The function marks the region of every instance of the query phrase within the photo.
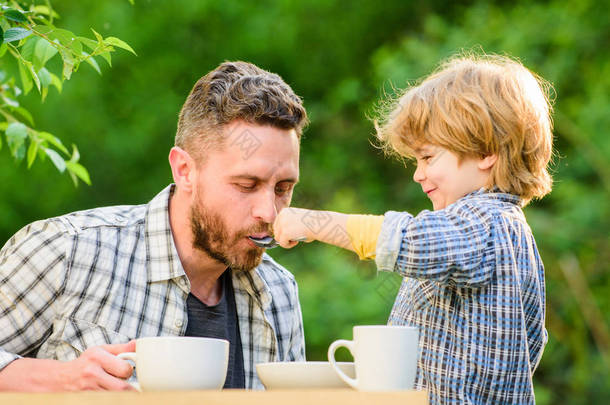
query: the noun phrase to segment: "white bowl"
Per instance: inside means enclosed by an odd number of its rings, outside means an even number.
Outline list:
[[[256,365],[256,369],[259,377],[266,389],[293,389],[316,388],[350,388],[343,380],[341,380],[332,368],[329,362],[273,362],[271,363],[261,363]],[[351,378],[355,378],[355,371],[353,362],[337,362],[339,368]]]

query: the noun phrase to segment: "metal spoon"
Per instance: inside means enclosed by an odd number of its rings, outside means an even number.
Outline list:
[[[279,246],[279,244],[273,237],[269,236],[263,238],[259,238],[249,237],[251,236],[247,237],[257,246],[263,248],[270,249]],[[307,238],[305,237],[299,237],[301,238],[294,239],[294,241],[299,242],[303,242],[307,240]]]

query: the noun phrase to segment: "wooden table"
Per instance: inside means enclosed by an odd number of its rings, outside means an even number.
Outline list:
[[[370,405],[374,404],[389,405],[428,405],[427,392],[421,391],[386,392],[381,393],[371,392],[360,392],[348,389],[338,390],[282,390],[260,391],[233,390],[213,391],[173,391],[139,393],[135,392],[92,392],[70,393],[44,393],[40,394],[26,393],[0,393],[0,404],[5,405],[139,405],[198,405],[345,405]]]

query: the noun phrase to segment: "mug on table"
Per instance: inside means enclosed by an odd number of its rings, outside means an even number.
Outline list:
[[[374,326],[354,326],[353,331],[353,340],[338,340],[332,343],[328,350],[328,359],[333,368],[340,378],[354,388],[364,391],[392,391],[413,389],[417,364],[419,331],[416,327],[400,326],[372,325]],[[351,353],[354,358],[356,377],[351,379],[336,366],[335,351],[340,347],[346,347]]]
[[[123,359],[134,361],[139,388],[145,391],[166,390],[180,390],[221,389],[224,384],[227,372],[229,352],[229,344],[228,340],[200,337],[147,337],[136,339],[136,352],[122,353],[117,356]]]

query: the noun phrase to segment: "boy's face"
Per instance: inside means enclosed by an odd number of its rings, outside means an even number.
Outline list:
[[[414,181],[420,184],[432,202],[434,211],[445,208],[467,194],[487,185],[490,171],[493,164],[489,165],[488,159],[464,158],[460,161],[457,155],[439,146],[428,144],[424,144],[414,152],[417,162],[417,168],[413,176]]]

